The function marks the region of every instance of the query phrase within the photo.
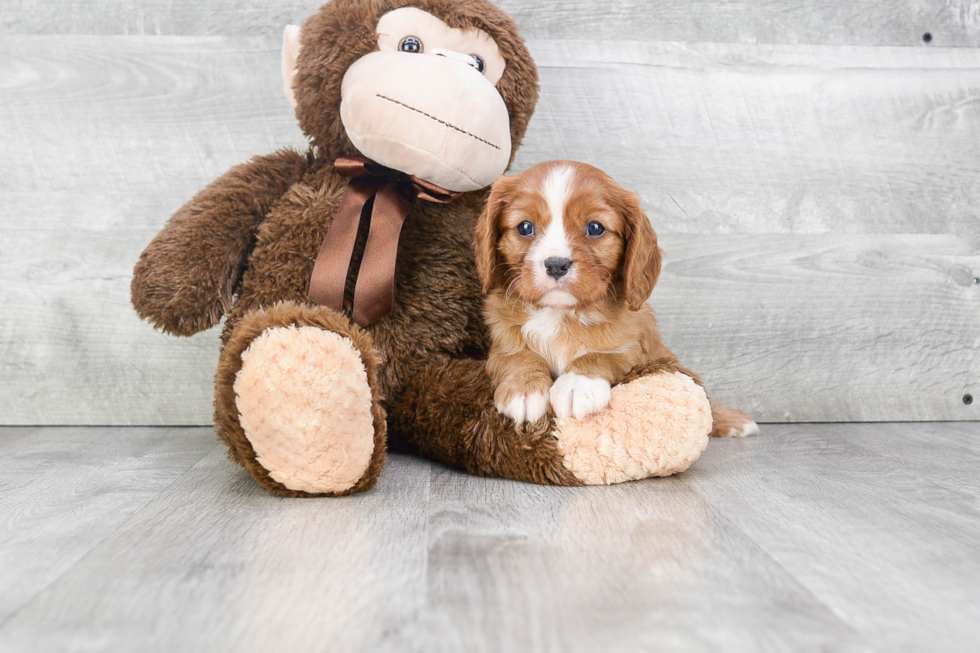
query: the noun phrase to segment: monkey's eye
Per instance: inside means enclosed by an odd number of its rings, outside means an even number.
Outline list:
[[[423,45],[420,39],[414,36],[405,36],[400,42],[398,47],[400,51],[410,53],[419,54],[423,52]]]
[[[597,237],[602,235],[605,231],[604,226],[598,222],[593,221],[588,223],[586,231],[588,236],[593,237]]]
[[[478,55],[474,54],[469,55],[475,60],[476,68],[481,74],[485,72],[485,63],[483,59]]]
[[[518,225],[517,230],[519,235],[523,237],[528,237],[533,236],[534,232],[534,225],[529,221],[524,221]]]

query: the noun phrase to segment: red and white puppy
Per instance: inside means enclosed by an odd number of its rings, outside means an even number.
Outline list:
[[[499,411],[519,423],[544,418],[550,405],[558,418],[582,417],[607,407],[612,388],[637,365],[673,355],[662,344],[651,308],[646,304],[661,270],[661,254],[655,233],[637,198],[599,169],[578,162],[556,161],[541,163],[516,176],[497,179],[476,229],[477,266],[487,296],[485,314],[492,340],[487,368],[496,386],[495,403]],[[747,435],[758,430],[754,422],[741,412],[714,405],[715,435]]]

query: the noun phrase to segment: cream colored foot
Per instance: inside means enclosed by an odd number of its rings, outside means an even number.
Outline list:
[[[318,327],[270,327],[253,341],[242,355],[242,365],[234,384],[241,425],[256,454],[256,459],[269,473],[270,477],[291,490],[313,493],[338,493],[350,489],[364,474],[371,460],[374,448],[374,430],[372,414],[372,395],[362,359],[350,339]]]
[[[608,407],[581,419],[556,419],[555,436],[563,453],[565,467],[587,485],[610,484],[656,476],[665,476],[684,471],[700,456],[707,444],[712,425],[710,405],[703,389],[689,377],[677,371],[648,375],[613,388]]]

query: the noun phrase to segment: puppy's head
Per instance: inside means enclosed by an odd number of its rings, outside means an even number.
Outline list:
[[[531,305],[569,308],[588,305],[623,296],[631,310],[640,309],[651,293],[660,271],[661,257],[656,235],[635,194],[626,191],[608,175],[594,167],[576,162],[554,161],[539,164],[516,176],[500,178],[494,185],[476,231],[477,264],[485,292],[499,286]]]

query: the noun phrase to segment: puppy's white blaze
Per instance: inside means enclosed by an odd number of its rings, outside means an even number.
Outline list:
[[[542,237],[535,245],[534,259],[542,264],[545,259],[552,257],[571,258],[572,251],[565,231],[564,220],[565,206],[573,189],[574,169],[566,165],[560,165],[551,171],[545,179],[542,186],[542,192],[551,216],[551,220]]]
[[[611,396],[611,385],[605,380],[572,373],[559,376],[551,388],[550,395],[551,404],[556,416],[562,418],[574,417],[580,419],[590,414],[600,411],[608,406]]]

